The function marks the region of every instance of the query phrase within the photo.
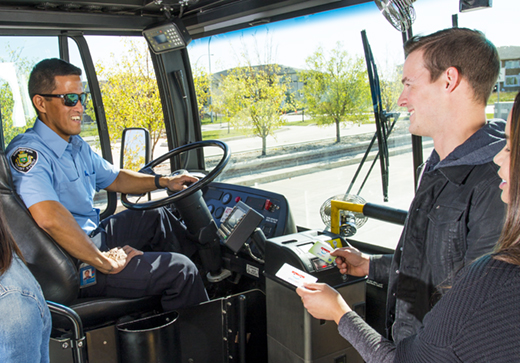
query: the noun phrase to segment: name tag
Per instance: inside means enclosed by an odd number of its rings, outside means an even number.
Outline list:
[[[86,264],[87,263],[82,263],[79,268],[80,286],[80,288],[83,288],[96,284],[96,269],[90,265]]]

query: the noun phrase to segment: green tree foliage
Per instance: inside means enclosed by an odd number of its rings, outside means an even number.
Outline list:
[[[300,72],[300,79],[304,84],[303,91],[308,111],[320,125],[336,124],[336,141],[340,143],[340,126],[342,122],[351,121],[359,122],[368,121],[369,116],[370,92],[367,73],[364,59],[360,57],[352,58],[343,49],[340,43],[327,55],[321,47],[306,59],[307,70]]]
[[[267,36],[267,41],[262,45],[258,44],[256,35],[252,35],[254,46],[250,46],[251,40],[242,39],[242,51],[237,58],[238,66],[228,71],[219,81],[218,90],[212,90],[212,105],[214,110],[229,117],[229,123],[235,128],[246,134],[262,138],[262,155],[267,155],[267,137],[274,134],[275,130],[282,126],[285,122],[283,115],[287,106],[286,96],[290,80],[285,77],[281,67],[272,60],[273,45],[271,37]],[[248,49],[252,50],[255,55],[250,55]]]
[[[196,65],[193,71],[193,78],[195,90],[198,106],[199,116],[202,121],[204,108],[207,104],[209,99],[210,85],[210,79],[208,74],[204,68],[200,68]]]
[[[161,102],[154,71],[147,45],[143,42],[127,39],[123,39],[127,53],[117,57],[112,53],[109,61],[96,64],[100,81],[101,91],[103,96],[106,118],[111,141],[120,139],[123,129],[129,127],[142,127],[149,130],[152,144],[152,154],[164,129],[164,120]]]
[[[402,91],[403,87],[401,80],[402,70],[402,66],[397,66],[390,68],[391,70],[385,74],[380,75],[380,86],[382,102],[383,110],[387,112],[391,112],[395,111],[398,107],[398,99]]]
[[[228,115],[232,126],[262,139],[262,155],[266,155],[267,143],[267,137],[274,134],[274,131],[284,124],[283,114],[285,106],[286,93],[288,88],[287,83],[280,73],[280,66],[276,64],[265,64],[254,67],[246,57],[246,65],[234,68],[221,80],[218,94],[214,96],[215,107]]]

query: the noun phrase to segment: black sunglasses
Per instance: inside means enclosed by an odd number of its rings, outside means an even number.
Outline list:
[[[86,93],[77,94],[73,93],[68,93],[70,94],[39,94],[40,96],[47,97],[62,98],[65,106],[71,107],[75,106],[78,102],[79,100],[82,105],[84,108],[86,103],[88,94]]]

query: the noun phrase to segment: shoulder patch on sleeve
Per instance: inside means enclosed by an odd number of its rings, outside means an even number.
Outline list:
[[[29,172],[36,164],[38,160],[38,155],[37,151],[30,148],[18,148],[10,157],[11,164],[14,169],[20,172],[25,173]]]

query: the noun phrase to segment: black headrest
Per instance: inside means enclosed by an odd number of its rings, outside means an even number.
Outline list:
[[[21,250],[29,268],[42,288],[45,299],[67,305],[77,298],[79,290],[79,280],[76,266],[68,254],[57,245],[55,241],[38,226],[21,200],[14,190],[10,169],[4,151],[0,149],[0,199],[7,222],[15,241]]]

